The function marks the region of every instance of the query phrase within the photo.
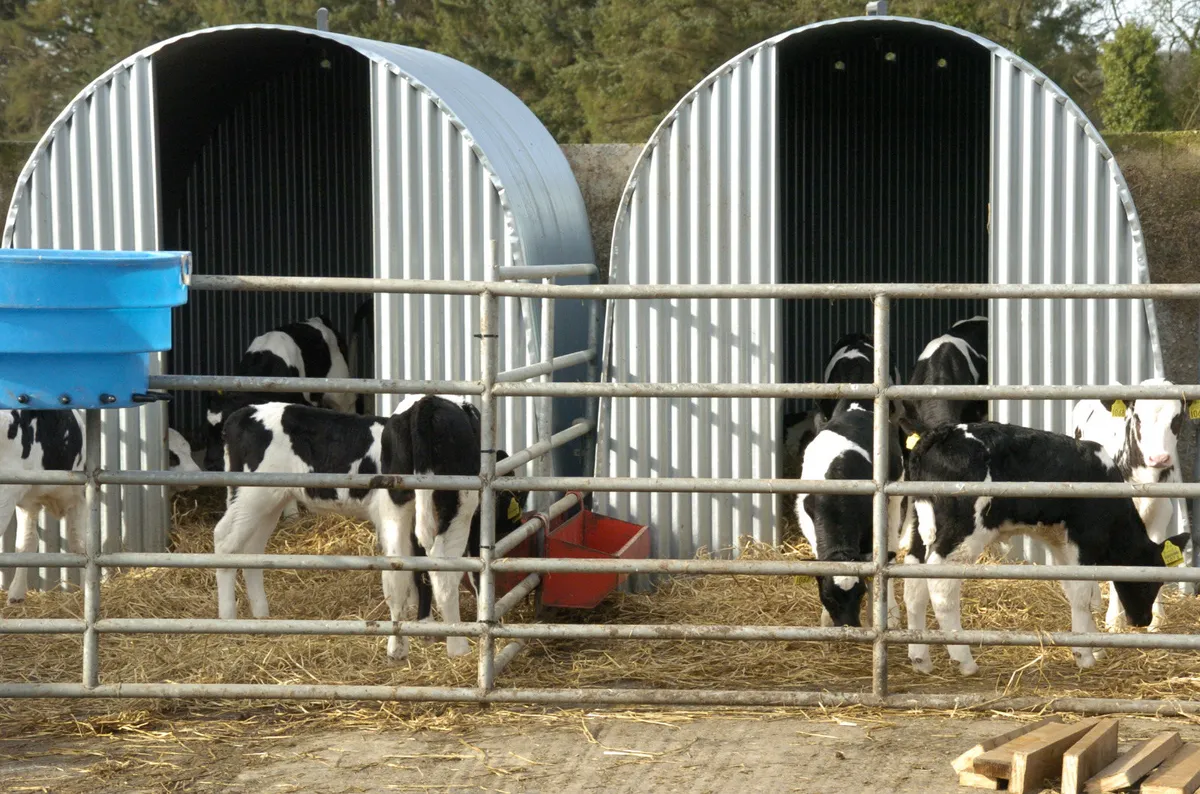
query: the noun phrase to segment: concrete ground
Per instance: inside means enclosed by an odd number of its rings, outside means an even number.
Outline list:
[[[894,792],[901,794],[973,791],[959,788],[949,761],[979,740],[1003,732],[1017,723],[1010,717],[964,719],[941,716],[822,714],[783,716],[775,712],[710,718],[685,712],[559,712],[549,717],[531,712],[529,719],[506,720],[497,726],[437,731],[377,730],[328,730],[289,737],[285,731],[216,742],[164,741],[156,744],[121,735],[86,740],[0,737],[0,791],[11,792],[201,791],[294,792],[549,792],[553,794],[676,792],[696,793],[765,792]],[[1126,718],[1120,728],[1122,748],[1167,728],[1180,730],[1185,740],[1200,740],[1200,727],[1187,722]]]

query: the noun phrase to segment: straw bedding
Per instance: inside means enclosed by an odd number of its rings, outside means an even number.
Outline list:
[[[783,688],[870,691],[871,647],[851,644],[649,641],[532,641],[503,674],[499,685],[528,687]],[[352,684],[472,686],[477,672],[474,655],[448,661],[441,641],[414,639],[408,663],[389,663],[383,638],[341,637],[105,636],[101,640],[101,682],[347,683]],[[510,719],[553,718],[552,712],[439,704],[204,702],[188,701],[0,700],[0,735],[103,734],[119,731],[130,736],[175,736],[183,724],[207,739],[332,727],[375,729],[397,724],[439,728]],[[932,649],[936,674],[920,677],[910,670],[903,646],[890,648],[890,684],[893,692],[984,692],[998,694],[1190,699],[1200,697],[1200,656],[1177,652],[1112,649],[1093,671],[1078,671],[1068,649],[988,647],[975,651],[982,672],[974,679],[959,679],[941,648]],[[817,625],[820,607],[813,580],[795,577],[675,577],[650,594],[616,594],[595,611],[558,615],[565,622]],[[386,619],[378,572],[266,572],[265,580],[273,617]],[[102,610],[105,617],[216,617],[215,578],[211,571],[157,569],[117,574],[103,585]],[[1069,610],[1058,584],[1051,582],[965,581],[962,613],[967,628],[1069,630]],[[79,681],[81,663],[80,637],[0,635],[0,681]],[[375,552],[370,527],[329,516],[304,516],[278,529],[267,551],[278,553],[362,554]],[[211,550],[211,531],[222,509],[218,493],[195,498],[185,494],[175,499],[174,542],[177,551],[195,552]],[[83,603],[80,593],[31,593],[25,605],[3,608],[10,617],[79,617]],[[1167,632],[1189,632],[1200,622],[1200,600],[1171,592],[1167,595]],[[742,552],[749,559],[810,559],[810,551],[800,542],[777,549],[750,544]],[[531,620],[528,604],[513,612],[510,621]],[[464,589],[463,617],[473,616],[474,601]],[[238,582],[243,616],[247,611]]]

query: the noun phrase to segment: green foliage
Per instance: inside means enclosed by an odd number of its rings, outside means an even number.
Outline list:
[[[1098,89],[1095,71],[1098,36],[1091,23],[1100,6],[1099,0],[1023,0],[912,0],[896,4],[895,13],[934,20],[975,33],[1003,46],[1031,62],[1067,91],[1088,111],[1092,94]]]
[[[521,97],[562,142],[643,141],[680,97],[706,75],[749,46],[785,30],[822,19],[863,14],[863,0],[335,0],[330,23],[335,31],[441,51],[481,69]],[[123,58],[152,43],[203,26],[256,22],[312,26],[321,0],[0,0],[0,140],[35,140],[80,88]],[[1099,0],[892,0],[891,13],[939,20],[981,34],[1025,56],[1087,105],[1095,71],[1098,35],[1088,25]]]
[[[780,32],[823,19],[862,14],[863,3],[852,0],[600,0],[591,15],[594,50],[567,68],[565,78],[580,103],[588,139],[599,141],[642,141],[685,92],[730,58],[754,44]]]
[[[1104,78],[1104,86],[1099,103],[1105,129],[1115,132],[1143,132],[1163,129],[1169,120],[1168,105],[1163,85],[1157,38],[1150,27],[1131,23],[1122,25],[1116,30],[1112,39],[1103,45],[1099,58],[1099,65]]]

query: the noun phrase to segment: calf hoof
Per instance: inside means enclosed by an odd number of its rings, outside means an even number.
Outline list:
[[[448,637],[446,640],[447,652],[447,656],[452,658],[470,654],[470,645],[467,639],[463,637]]]
[[[910,661],[914,671],[918,673],[927,674],[931,674],[934,668],[930,657],[926,656],[924,657],[910,657]]]
[[[1096,658],[1092,651],[1085,650],[1081,651],[1077,650],[1072,651],[1077,666],[1081,669],[1090,669],[1095,666]]]
[[[407,660],[409,649],[408,637],[388,637],[387,655],[393,662],[404,662]]]
[[[967,660],[969,661],[959,663],[959,672],[961,676],[968,677],[976,675],[979,669],[977,663],[973,660]]]

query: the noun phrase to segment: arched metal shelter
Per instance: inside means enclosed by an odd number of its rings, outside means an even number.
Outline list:
[[[627,284],[897,282],[1129,283],[1149,280],[1139,219],[1120,169],[1093,125],[1063,91],[1023,59],[990,41],[945,25],[899,17],[864,17],[829,21],[789,31],[752,47],[717,69],[683,98],[654,131],[628,181],[615,222],[610,281]],[[840,334],[872,329],[870,301],[626,301],[607,306],[603,374],[608,380],[765,383],[821,381],[821,363]],[[907,379],[923,346],[955,320],[985,312],[991,319],[991,383],[1006,384],[1133,383],[1162,372],[1152,305],[1149,301],[912,301],[893,303],[891,358]],[[601,401],[596,473],[611,476],[774,477],[780,473],[783,400],[613,399]],[[782,524],[769,494],[613,494],[597,498],[598,509],[654,526],[657,556],[690,557],[700,548],[727,549],[743,536],[778,542]],[[1069,403],[995,401],[993,419],[1065,431]]]
[[[46,132],[20,175],[0,242],[6,247],[191,250],[197,273],[483,279],[488,241],[499,241],[501,264],[534,265],[592,262],[593,250],[583,200],[569,165],[548,131],[515,95],[473,68],[437,53],[311,29],[240,24],[198,31],[153,45],[114,66],[78,94]],[[355,363],[358,373],[381,378],[442,379],[478,378],[478,307],[474,300],[448,296],[390,295],[376,297],[374,341]],[[353,294],[197,292],[176,320],[174,348],[158,365],[174,374],[229,374],[251,338],[276,326],[324,312],[344,334],[360,302]],[[134,486],[108,490],[105,521],[108,548],[118,546],[123,522],[127,550],[161,550],[167,535],[167,503],[161,488]],[[121,412],[105,421],[104,467],[162,468],[167,416],[161,406]],[[539,362],[542,343],[536,302],[504,299],[501,304],[502,370]],[[532,444],[537,399],[502,400],[501,441],[512,451]],[[554,349],[575,351],[587,345],[587,313],[579,302],[556,311]],[[194,439],[204,422],[200,394],[180,392],[171,405],[171,424]],[[556,429],[583,415],[582,400],[559,400]],[[560,473],[577,473],[582,461],[573,445],[557,451]],[[585,366],[557,372],[558,380],[581,379]],[[381,398],[378,410],[389,413],[396,401]]]

